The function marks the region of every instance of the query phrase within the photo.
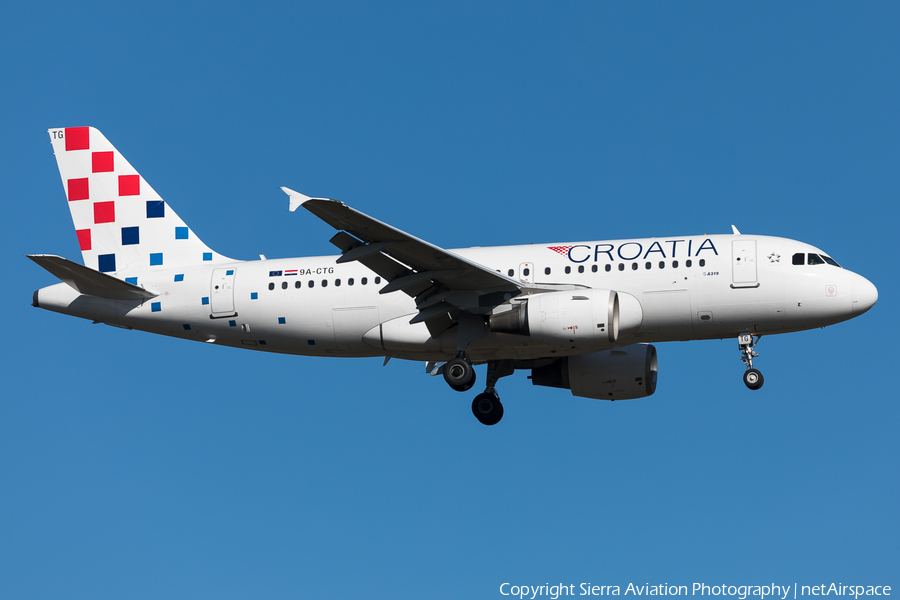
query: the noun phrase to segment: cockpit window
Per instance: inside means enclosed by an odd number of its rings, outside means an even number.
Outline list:
[[[836,267],[841,268],[839,264],[832,258],[828,256],[824,255],[821,255],[821,258],[828,264]]]
[[[805,262],[805,254],[803,253],[795,253],[792,258],[792,264],[795,265],[803,265]]]
[[[820,265],[825,263],[821,257],[817,254],[809,253],[807,256],[807,265]]]

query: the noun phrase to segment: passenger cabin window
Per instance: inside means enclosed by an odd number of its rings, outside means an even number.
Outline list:
[[[566,274],[570,274],[571,272],[571,268],[570,266],[566,266],[565,268],[565,272]]]
[[[274,290],[275,286],[276,285],[272,282],[270,282],[268,286],[269,291],[270,290]]]
[[[348,286],[353,286],[354,284],[354,278],[349,278],[348,281]]]
[[[361,284],[363,285],[367,285],[368,280],[367,277],[363,277],[362,279],[361,277]]]
[[[550,267],[546,267],[544,271],[545,275],[550,275],[551,273],[551,269]]]
[[[795,265],[803,265],[805,261],[805,254],[803,253],[795,253],[792,257],[792,264]]]
[[[321,283],[322,288],[327,287],[328,283],[327,280],[323,279]]]
[[[620,263],[618,266],[618,268],[620,271],[624,271],[625,270],[625,266],[624,263]]]
[[[509,269],[508,271],[508,275],[509,277],[513,277],[514,275],[514,271],[513,269]]]
[[[673,268],[677,268],[679,264],[677,260],[673,260],[672,265]]]
[[[699,265],[700,267],[704,267],[706,263],[705,259],[700,259],[699,261]]]
[[[381,282],[381,278],[379,277],[375,277],[374,282],[376,284],[380,284]],[[527,274],[527,269],[526,271],[526,276]]]
[[[336,279],[335,282],[335,286],[339,286],[341,285],[341,281],[340,279]]]
[[[598,266],[595,264],[593,264],[591,269],[593,273],[596,273],[598,270]]]
[[[665,261],[659,261],[659,267],[660,269],[664,269],[665,267]]]
[[[580,273],[584,273],[584,267],[585,266],[581,265],[578,268],[578,272]]]
[[[692,265],[692,260],[688,259],[687,261],[686,259],[685,266],[687,267],[691,267]]]
[[[301,288],[302,283],[298,280],[299,281],[295,281],[295,288],[297,289]]]
[[[825,264],[821,257],[816,254],[808,253],[807,258],[807,265],[816,265]]]
[[[523,276],[527,277],[528,276],[530,275],[530,269],[528,268],[524,268],[523,271]],[[377,284],[377,281],[376,282]]]
[[[605,266],[605,270],[606,272],[610,272],[611,270],[611,266],[610,264],[606,264]]]
[[[308,283],[308,287],[311,288],[315,287],[314,286],[314,281],[312,280],[311,279]]]
[[[632,270],[638,270],[639,268],[639,267],[638,263],[634,262],[631,266],[632,266]]]
[[[648,262],[645,263],[645,269],[650,270],[652,266],[652,263],[648,261]]]
[[[283,283],[282,281],[282,289],[286,289],[288,288],[288,284],[285,280]]]

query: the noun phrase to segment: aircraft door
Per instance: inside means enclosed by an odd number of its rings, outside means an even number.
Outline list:
[[[732,254],[733,287],[757,287],[756,241],[752,240],[739,239],[733,241]]]
[[[518,272],[519,278],[522,283],[531,284],[534,280],[534,265],[531,263],[520,263]]]
[[[214,318],[233,316],[236,314],[234,310],[234,285],[235,269],[218,268],[213,270],[210,294],[210,302],[211,316]]]

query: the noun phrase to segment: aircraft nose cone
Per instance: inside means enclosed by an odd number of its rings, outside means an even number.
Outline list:
[[[857,275],[853,280],[851,289],[852,311],[854,315],[858,315],[868,311],[877,302],[878,296],[877,288],[869,281],[861,276]]]

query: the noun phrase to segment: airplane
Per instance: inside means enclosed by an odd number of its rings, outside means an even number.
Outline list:
[[[859,316],[877,303],[878,289],[864,277],[845,269],[819,248],[786,238],[744,234],[698,235],[458,249],[443,249],[334,200],[309,197],[285,187],[291,213],[301,206],[338,231],[330,240],[340,255],[243,261],[210,250],[95,127],[48,129],[82,255],[83,265],[52,254],[27,256],[62,282],[34,291],[32,306],[122,328],[244,349],[309,356],[377,357],[424,361],[428,373],[442,376],[452,389],[464,393],[476,385],[475,365],[487,365],[485,389],[472,401],[472,412],[483,425],[497,424],[505,412],[496,389],[498,380],[519,370],[529,371],[532,385],[568,389],[574,396],[611,401],[647,397],[656,391],[658,366],[655,342],[737,338],[747,388],[758,390],[765,380],[753,362],[760,337],[827,326]]]

